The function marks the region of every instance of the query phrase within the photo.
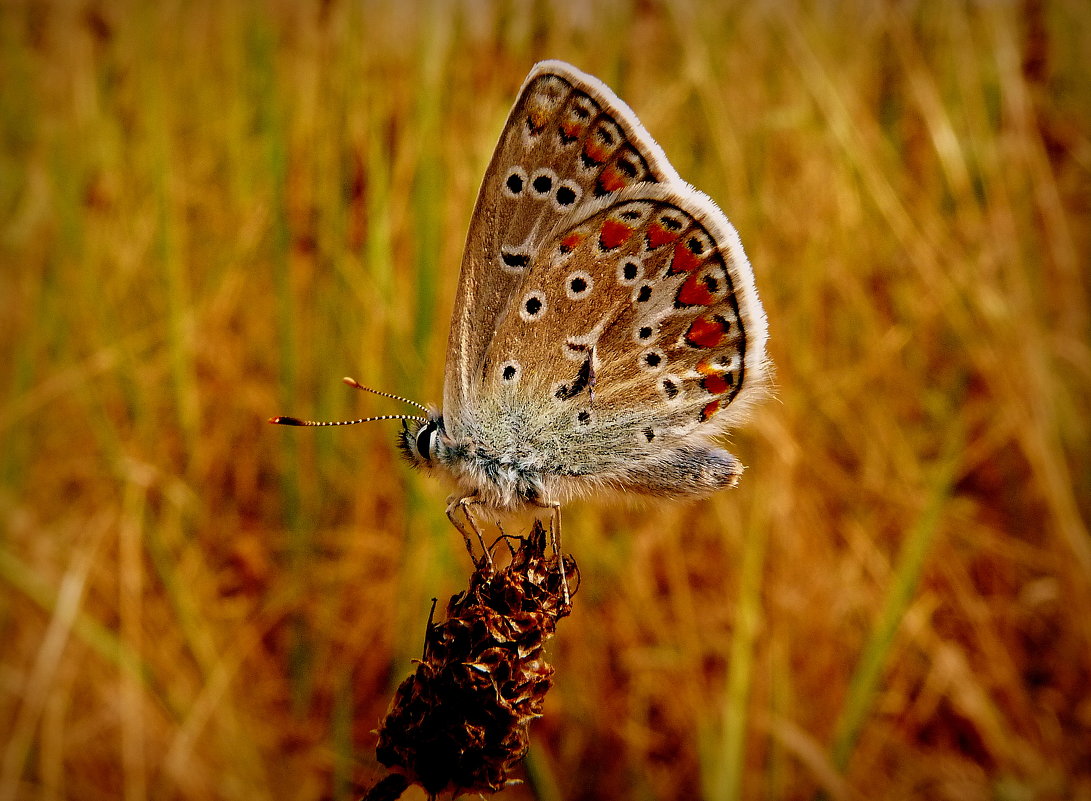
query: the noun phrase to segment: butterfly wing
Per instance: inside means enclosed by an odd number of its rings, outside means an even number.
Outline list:
[[[448,343],[443,406],[448,431],[455,436],[466,436],[463,418],[481,380],[485,354],[501,317],[529,273],[531,255],[539,251],[572,209],[633,184],[680,181],[658,145],[648,135],[631,110],[601,82],[561,61],[544,61],[532,68],[512,109],[482,183],[467,239]]]
[[[702,495],[732,482],[742,469],[736,459],[710,442],[763,390],[767,375],[765,318],[754,285],[752,272],[735,230],[712,201],[682,181],[630,109],[600,82],[561,62],[544,62],[533,69],[512,111],[483,184],[468,239],[449,345],[443,413],[448,434],[474,444],[477,465],[493,482],[524,481],[523,486],[554,501],[603,485],[655,494]],[[508,503],[515,492],[508,487],[496,495]]]

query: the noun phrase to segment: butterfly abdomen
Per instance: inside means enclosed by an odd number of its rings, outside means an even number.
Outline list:
[[[701,498],[726,487],[735,487],[745,467],[737,458],[723,449],[696,445],[678,447],[636,465],[625,476],[626,486],[632,491],[648,495],[682,498]]]

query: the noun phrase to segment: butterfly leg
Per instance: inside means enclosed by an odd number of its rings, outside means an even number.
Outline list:
[[[470,495],[450,500],[447,505],[446,514],[451,523],[463,537],[467,551],[476,565],[481,565],[474,553],[471,538],[471,532],[482,547],[484,563],[491,566],[492,562],[491,554],[485,543],[483,536],[474,519],[469,507],[483,502],[475,495]],[[456,510],[461,510],[462,514],[461,521],[456,514]]]
[[[546,503],[537,501],[533,504],[540,508],[550,510],[550,533],[551,545],[556,556],[561,575],[563,598],[566,606],[570,605],[571,600],[566,571],[564,565],[564,558],[561,548],[561,525],[560,504],[556,502]]]

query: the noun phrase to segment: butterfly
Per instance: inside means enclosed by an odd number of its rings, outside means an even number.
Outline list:
[[[424,416],[404,415],[398,444],[412,465],[446,476],[455,486],[446,514],[470,542],[464,522],[481,538],[469,508],[477,504],[506,511],[535,506],[549,511],[558,538],[562,502],[606,491],[670,498],[700,498],[737,483],[744,466],[715,442],[764,393],[771,367],[766,354],[767,324],[750,265],[735,229],[711,199],[683,181],[631,109],[601,81],[555,59],[535,64],[520,90],[483,179],[466,242],[448,341],[442,411],[426,407]],[[293,418],[273,418],[273,423],[310,424]]]

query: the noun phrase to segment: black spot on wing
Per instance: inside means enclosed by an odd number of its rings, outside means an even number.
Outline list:
[[[591,375],[591,364],[590,357],[583,362],[577,375],[574,381],[569,384],[562,385],[555,391],[555,398],[562,400],[567,400],[575,397],[589,387]]]

